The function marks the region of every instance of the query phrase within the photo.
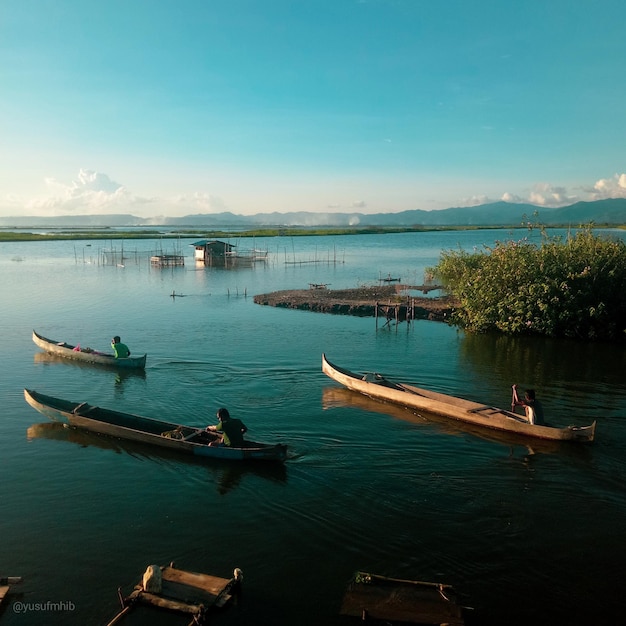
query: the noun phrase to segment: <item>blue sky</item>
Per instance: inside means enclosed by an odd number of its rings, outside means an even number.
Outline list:
[[[104,2],[65,0],[1,0],[0,5],[0,215],[59,215],[97,213],[132,213],[143,217],[232,211],[237,214],[297,211],[374,213],[471,205],[504,199],[553,206],[606,197],[626,197],[626,13],[618,0],[473,0],[108,0]]]

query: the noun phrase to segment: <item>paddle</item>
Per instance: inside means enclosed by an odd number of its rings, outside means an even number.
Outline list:
[[[214,437],[216,441],[219,437],[219,433],[215,433],[202,428],[194,428],[180,425],[175,429],[171,431],[167,431],[161,434],[161,436],[168,437],[179,441],[186,442],[203,433]],[[180,437],[183,428],[191,428],[192,432],[187,435]]]
[[[220,437],[220,434],[214,431],[205,429],[197,428],[190,434],[182,438],[182,441],[187,441],[200,434],[205,433],[209,435],[214,437],[213,441],[217,441]]]
[[[515,408],[515,407],[519,402],[519,398],[517,392],[517,385],[513,383],[512,388],[512,394],[511,411],[514,412]]]
[[[512,387],[512,411],[513,413],[516,405],[521,405],[525,407],[528,406],[519,400],[517,390],[517,386],[515,383]],[[525,412],[525,422],[534,425],[534,424],[529,415],[527,409]]]

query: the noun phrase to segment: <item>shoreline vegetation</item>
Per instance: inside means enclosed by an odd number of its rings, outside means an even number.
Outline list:
[[[479,333],[497,331],[507,335],[535,335],[597,341],[626,341],[626,243],[623,239],[598,236],[589,226],[565,237],[550,235],[541,227],[542,243],[537,245],[526,240],[498,242],[493,246],[471,252],[456,250],[442,251],[438,265],[428,270],[437,282],[443,285],[460,302],[450,319],[453,324],[471,332]]]
[[[186,228],[178,225],[173,229],[165,226],[152,229],[118,230],[112,227],[30,227],[26,228],[14,227],[0,227],[0,242],[52,241],[57,240],[135,240],[160,238],[165,239],[175,239],[183,237],[222,238],[284,237],[345,235],[390,234],[413,232],[500,230],[527,228],[527,224],[509,224],[511,225],[439,226],[413,226],[407,227],[385,226],[359,227],[296,227],[278,226],[241,230],[237,230]],[[607,228],[626,229],[626,224],[594,224],[593,228]],[[581,225],[564,224],[551,226],[545,229],[581,228]]]

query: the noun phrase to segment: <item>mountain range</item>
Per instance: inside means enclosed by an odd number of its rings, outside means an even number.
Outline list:
[[[261,213],[253,215],[238,215],[228,212],[189,215],[182,217],[144,218],[128,214],[70,215],[49,217],[29,216],[0,217],[0,227],[12,227],[17,228],[38,227],[159,226],[177,226],[218,228],[232,226],[253,228],[274,226],[313,227],[363,227],[384,226],[405,227],[486,226],[515,226],[528,223],[548,225],[575,226],[592,223],[596,225],[615,225],[626,224],[626,199],[607,199],[590,202],[581,202],[558,208],[548,208],[535,205],[499,202],[470,207],[456,207],[440,210],[410,210],[394,213],[380,213],[374,214],[335,212],[318,213],[314,212]]]

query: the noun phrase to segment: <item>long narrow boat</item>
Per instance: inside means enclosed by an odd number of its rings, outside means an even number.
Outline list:
[[[483,404],[401,383],[391,381],[379,374],[357,374],[329,362],[323,353],[322,358],[322,371],[332,379],[350,389],[374,398],[487,428],[543,439],[585,442],[594,441],[596,422],[588,426],[571,426],[560,428],[543,425],[533,425],[527,422],[524,417],[513,412],[490,405]]]
[[[58,342],[47,338],[33,331],[32,336],[33,342],[39,347],[48,353],[60,356],[68,359],[107,366],[115,368],[130,369],[136,368],[141,369],[145,368],[147,355],[123,358],[117,358],[112,354],[96,351],[89,348],[83,348],[64,342]]]
[[[25,401],[35,409],[50,419],[81,429],[115,437],[158,446],[202,457],[217,458],[242,461],[257,460],[282,462],[286,460],[287,446],[283,444],[266,444],[247,440],[245,447],[240,448],[212,445],[219,436],[203,429],[102,408],[82,402],[69,401],[39,393],[33,390],[24,389]]]

